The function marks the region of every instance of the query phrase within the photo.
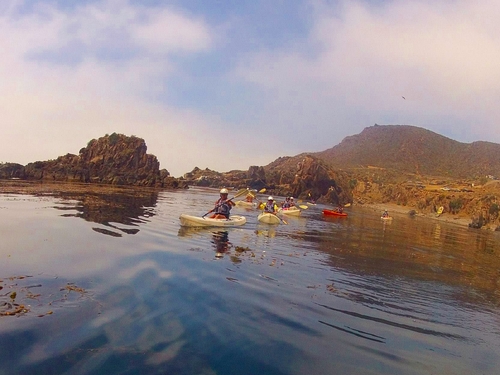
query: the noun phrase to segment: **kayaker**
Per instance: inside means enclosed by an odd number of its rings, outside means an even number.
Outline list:
[[[271,196],[269,196],[267,202],[263,207],[264,212],[271,213],[277,213],[278,211],[278,207],[274,200],[275,199]]]
[[[294,199],[295,198],[291,197],[290,196],[289,207],[295,207]]]
[[[253,198],[254,198],[252,194],[250,193],[249,192],[246,196],[245,201],[249,203],[253,203]]]
[[[309,201],[310,203],[315,204],[315,201],[312,197],[310,193],[308,193]]]
[[[336,209],[337,212],[339,213],[343,213],[343,207],[339,205],[338,205]]]
[[[282,204],[282,208],[285,209],[289,208],[290,206],[290,197],[286,197],[285,201]]]
[[[220,197],[215,203],[215,208],[211,211],[215,213],[210,218],[221,219],[229,219],[230,211],[235,204],[232,200],[228,200],[228,189],[224,188],[220,190]]]
[[[389,217],[389,214],[387,209],[386,208],[382,214],[382,217]]]

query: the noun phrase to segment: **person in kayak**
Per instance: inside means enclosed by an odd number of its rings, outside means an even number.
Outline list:
[[[389,217],[389,214],[387,209],[385,209],[381,216],[381,217],[386,218],[384,217]]]
[[[285,209],[290,208],[290,197],[286,197],[285,201],[282,204],[282,208]]]
[[[261,206],[264,211],[265,212],[274,214],[278,212],[278,207],[274,200],[272,196],[269,196],[266,204],[262,203],[261,202]]]
[[[224,188],[220,190],[220,197],[215,203],[215,208],[211,211],[215,213],[210,218],[221,219],[229,219],[230,211],[235,204],[232,200],[227,199],[228,197],[228,189]]]
[[[294,199],[295,198],[291,197],[290,196],[289,207],[294,207],[296,206],[295,204]]]

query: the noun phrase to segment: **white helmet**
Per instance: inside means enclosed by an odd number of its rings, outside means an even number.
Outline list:
[[[272,196],[270,196],[269,195],[268,200],[274,200]]]
[[[226,188],[222,188],[220,191],[220,194],[228,194],[228,190]]]
[[[294,198],[292,197],[290,197],[290,200],[294,200]]]

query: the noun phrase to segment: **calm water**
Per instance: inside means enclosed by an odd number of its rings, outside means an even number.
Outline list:
[[[235,207],[232,213],[247,215],[247,225],[222,231],[213,229],[191,230],[180,227],[178,217],[182,212],[202,216],[219,196],[215,190],[195,189],[144,194],[124,189],[122,194],[52,195],[39,196],[0,194],[0,312],[11,311],[24,304],[26,312],[11,316],[0,316],[0,374],[410,374],[499,374],[500,358],[500,233],[484,232],[423,219],[396,216],[392,223],[383,223],[376,212],[355,207],[349,210],[349,218],[324,218],[321,213],[322,206],[312,206],[298,218],[286,217],[287,225],[272,226],[257,224],[256,212]]]

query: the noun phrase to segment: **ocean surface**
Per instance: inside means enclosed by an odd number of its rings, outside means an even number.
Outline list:
[[[232,213],[248,217],[243,227],[222,229],[193,229],[180,227],[179,214],[202,215],[211,209],[218,196],[217,190],[149,191],[129,189],[104,190],[90,193],[0,194],[0,374],[252,374],[496,374],[500,368],[500,233],[476,230],[425,218],[394,214],[392,222],[381,221],[379,212],[359,207],[347,208],[348,218],[324,218],[321,209],[330,207],[312,204],[297,217],[283,217],[287,223],[273,226],[257,223],[257,210],[234,207]]]

